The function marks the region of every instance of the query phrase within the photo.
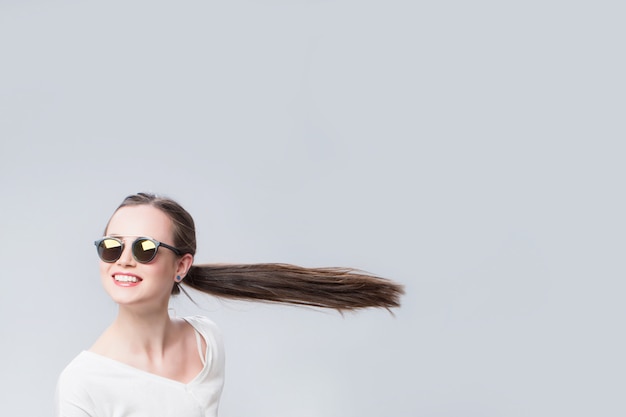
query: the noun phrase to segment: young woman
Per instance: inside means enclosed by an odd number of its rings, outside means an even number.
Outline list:
[[[105,229],[104,237],[95,242],[99,257],[102,284],[109,295],[119,305],[118,316],[88,351],[81,352],[64,370],[59,377],[56,395],[56,417],[157,417],[161,416],[216,417],[224,378],[224,360],[223,343],[219,330],[213,322],[201,315],[180,319],[171,318],[168,313],[169,297],[183,290],[182,283],[217,297],[285,303],[346,310],[373,307],[390,308],[397,307],[404,288],[394,282],[346,268],[306,268],[284,264],[247,264],[242,265],[216,264],[193,265],[196,243],[194,222],[189,213],[172,199],[139,192],[126,198],[113,214]]]

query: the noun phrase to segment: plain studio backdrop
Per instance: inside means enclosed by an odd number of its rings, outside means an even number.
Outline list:
[[[74,356],[89,346],[115,316],[116,307],[101,288],[94,245],[112,212],[125,196],[142,190],[164,194],[181,202],[196,218],[199,244],[196,262],[286,262],[309,266],[351,266],[403,282],[407,293],[394,316],[381,309],[344,314],[305,308],[225,301],[193,293],[198,306],[181,297],[172,303],[173,314],[206,314],[223,329],[227,352],[227,377],[220,415],[226,417],[484,417],[625,416],[624,257],[626,242],[624,183],[625,116],[624,5],[616,1],[444,1],[362,0],[176,1],[0,0],[1,263],[3,284],[0,293],[0,416],[51,416],[57,375]]]

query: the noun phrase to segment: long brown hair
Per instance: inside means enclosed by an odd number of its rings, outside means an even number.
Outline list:
[[[403,286],[388,279],[380,277],[352,268],[331,267],[317,268],[308,268],[289,264],[275,263],[263,263],[259,264],[210,264],[192,265],[183,282],[193,288],[214,296],[234,299],[283,303],[336,309],[340,311],[372,307],[389,309],[400,306],[400,298],[404,291]],[[174,227],[174,244],[183,254],[187,253],[195,255],[196,249],[195,225],[192,217],[180,204],[169,198],[147,193],[138,193],[125,198],[118,208],[141,205],[151,205],[161,210],[172,219]],[[172,294],[177,294],[182,290],[180,284],[175,284],[172,290]]]

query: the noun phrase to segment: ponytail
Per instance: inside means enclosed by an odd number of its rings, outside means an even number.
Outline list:
[[[264,263],[260,264],[205,264],[192,266],[183,282],[187,285],[202,292],[219,297],[242,300],[282,303],[335,309],[339,311],[360,309],[372,307],[389,309],[400,306],[400,296],[405,293],[403,286],[387,279],[368,274],[351,268],[306,268],[294,265],[274,263]]]

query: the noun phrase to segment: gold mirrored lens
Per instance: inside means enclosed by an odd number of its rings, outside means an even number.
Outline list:
[[[105,249],[110,249],[117,248],[122,246],[121,242],[118,241],[113,239],[105,239],[102,243]]]
[[[108,238],[101,241],[98,247],[98,251],[101,259],[106,262],[113,262],[119,258],[122,252],[123,246],[122,242],[115,239]]]
[[[157,248],[158,247],[157,243],[151,240],[147,239],[139,239],[133,243],[133,254],[136,260],[140,262],[145,263],[149,262],[153,259],[156,254]]]
[[[142,250],[147,251],[156,249],[156,244],[153,242],[149,240],[144,240],[140,242]]]

